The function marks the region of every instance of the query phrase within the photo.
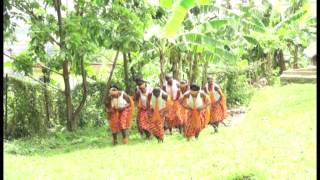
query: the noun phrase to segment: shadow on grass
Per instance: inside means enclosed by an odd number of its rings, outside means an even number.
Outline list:
[[[119,144],[116,146],[112,145],[112,139],[110,130],[106,130],[106,127],[100,127],[96,128],[90,128],[80,129],[74,132],[57,132],[46,135],[42,137],[37,137],[25,138],[4,142],[4,151],[9,154],[22,155],[30,155],[28,156],[36,155],[40,155],[47,156],[73,152],[76,151],[86,149],[96,149],[109,147],[114,148],[122,144],[122,138],[121,133],[118,134],[118,138]],[[129,133],[129,143],[126,145],[133,145],[141,143],[144,143],[144,140],[137,131],[131,130]]]
[[[115,148],[119,146],[123,146],[122,141],[122,136],[120,132],[118,135],[118,145],[114,146],[112,143],[111,131],[105,127],[100,127],[96,128],[88,128],[80,129],[74,132],[57,132],[46,135],[42,137],[37,137],[25,138],[4,142],[4,151],[9,154],[20,155],[33,156],[37,155],[44,156],[51,156],[60,154],[69,153],[81,150],[88,149],[99,149],[108,147],[109,148]],[[145,136],[141,136],[136,129],[131,129],[129,132],[129,142],[126,146],[132,146],[143,143],[157,143],[157,141],[153,136],[151,140],[146,140]],[[174,135],[178,132],[174,132],[171,138],[178,139],[184,138],[180,135]],[[165,136],[171,136],[167,132]]]

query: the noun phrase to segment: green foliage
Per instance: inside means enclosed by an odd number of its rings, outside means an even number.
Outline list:
[[[169,37],[173,36],[178,29],[182,23],[185,17],[185,15],[187,11],[188,10],[181,6],[176,6],[171,17],[170,17],[169,21],[166,25],[164,29],[164,35],[165,37]]]
[[[4,132],[7,138],[17,138],[29,136],[39,134],[37,135],[44,134],[47,130],[47,124],[55,124],[55,122],[46,122],[46,114],[45,107],[43,90],[43,86],[30,82],[13,77],[9,77],[8,82],[4,81],[4,93],[6,85],[8,89],[8,95],[7,100],[8,104],[4,104],[4,109],[6,105],[8,109],[6,133]],[[61,118],[65,118],[64,109],[61,104],[55,102],[53,98],[63,97],[59,94],[62,92],[51,92],[48,100],[50,105],[49,105],[51,121],[57,121],[64,122]]]
[[[104,125],[106,120],[106,115],[105,113],[103,100],[106,84],[102,82],[97,82],[93,83],[88,83],[88,94],[86,102],[84,107],[79,115],[78,119],[77,117],[77,122],[79,127],[95,127]],[[82,84],[78,84],[73,91],[74,101],[75,105],[79,103],[81,99],[83,94],[82,89]]]
[[[110,39],[108,43],[115,49],[119,49],[125,51],[130,51],[130,50],[134,51],[138,50],[139,46],[139,39],[142,39],[143,35],[143,23],[137,15],[131,10],[120,5],[115,4],[111,10],[104,16],[108,17],[108,23],[110,27],[109,28],[107,33],[109,38]]]
[[[49,96],[47,100],[49,101],[50,122],[46,122],[46,114],[44,96],[44,87],[38,84],[12,77],[9,77],[8,83],[4,81],[4,91],[6,86],[8,86],[8,102],[7,107],[8,109],[7,130],[5,134],[7,138],[18,138],[45,134],[52,131],[58,131],[66,125],[66,118],[65,99],[63,92],[54,90],[48,88]],[[106,120],[104,105],[102,100],[105,87],[105,83],[99,82],[95,83],[88,83],[88,95],[86,103],[78,118],[78,125],[81,127],[95,127],[104,125]],[[82,84],[76,86],[72,92],[74,97],[74,103],[78,104],[82,97]]]
[[[254,91],[253,87],[249,84],[250,79],[242,72],[238,70],[225,70],[227,71],[216,73],[215,75],[218,82],[221,86],[223,90],[226,95],[227,103],[229,107],[234,106],[244,105],[248,105],[253,95]]]
[[[182,24],[189,9],[196,5],[206,5],[212,3],[211,1],[205,0],[181,0],[176,2],[178,4],[173,5],[172,9],[172,13],[165,26],[163,30],[164,31],[163,36],[163,37],[167,38],[169,37],[173,37],[178,31]]]
[[[20,72],[24,72],[25,74],[29,74],[29,75],[33,73],[33,67],[35,64],[35,62],[32,56],[29,51],[25,51],[19,54],[19,55],[15,57],[15,61],[13,61],[14,69]]]
[[[54,155],[58,153],[64,153],[89,147],[93,148],[96,147],[103,147],[107,145],[104,141],[106,134],[106,128],[104,127],[94,128],[90,128],[83,128],[71,133],[60,128],[59,130],[50,132],[48,134],[40,136],[35,136],[27,138],[16,139],[11,141],[5,145],[6,153],[18,155]]]
[[[200,69],[206,64],[211,65],[220,63],[231,68],[218,77],[226,92],[229,105],[238,104],[248,104],[251,94],[251,89],[249,82],[260,76],[265,76],[271,84],[278,80],[278,72],[275,53],[280,50],[291,50],[295,45],[299,45],[299,58],[304,49],[316,35],[316,18],[311,18],[310,11],[307,1],[290,1],[290,7],[284,11],[280,11],[279,1],[275,6],[264,0],[262,8],[254,6],[253,0],[246,4],[240,4],[238,9],[230,9],[208,0],[160,0],[160,6],[152,6],[144,1],[135,0],[131,1],[120,0],[108,1],[101,0],[93,1],[76,1],[73,11],[62,5],[62,26],[60,31],[56,13],[49,13],[48,8],[54,8],[54,1],[49,0],[39,1],[4,0],[4,30],[5,36],[13,31],[15,24],[11,21],[12,17],[24,19],[30,26],[28,35],[30,39],[28,51],[18,55],[14,64],[15,70],[31,74],[33,65],[37,62],[43,63],[51,69],[61,70],[63,61],[69,61],[70,73],[75,74],[80,74],[80,62],[84,61],[86,75],[94,78],[98,77],[90,66],[90,62],[104,49],[111,50],[118,50],[122,53],[131,54],[131,58],[128,61],[128,72],[129,82],[124,82],[124,75],[123,60],[117,63],[112,80],[122,89],[126,88],[135,89],[134,76],[141,76],[153,86],[158,85],[160,72],[160,54],[164,56],[163,73],[172,72],[174,62],[180,61],[179,72],[183,78],[193,76],[198,83],[203,79]],[[89,84],[91,89],[84,109],[79,116],[79,127],[100,125],[104,116],[101,108],[99,110],[102,84]],[[256,68],[253,76],[245,76],[241,71],[254,63],[265,61],[267,58],[268,64]],[[73,100],[76,105],[79,101],[82,95],[80,84],[74,92]],[[57,47],[55,53],[49,57],[45,49],[48,44]],[[58,113],[57,118],[51,121],[58,125],[65,125],[62,114]],[[62,94],[57,95],[53,92],[52,97],[59,97],[57,101],[62,105],[65,101]],[[64,112],[65,106],[59,105],[56,111]],[[25,17],[14,11],[11,7],[16,7]],[[99,75],[106,77],[109,68]],[[191,61],[195,57],[197,65],[193,67]],[[175,59],[171,57],[173,51],[177,51]],[[299,64],[305,65],[306,61],[302,58]],[[111,58],[105,58],[105,62],[109,62]],[[146,32],[154,30],[151,34]],[[23,134],[30,134],[34,133],[27,132]]]
[[[12,10],[12,5],[10,1],[11,0],[4,0],[3,3],[3,23],[4,37],[5,39],[8,38],[12,37],[16,24],[13,24],[10,14],[11,8]]]
[[[167,8],[171,8],[171,7],[173,4],[173,0],[160,0],[160,5],[163,7]]]

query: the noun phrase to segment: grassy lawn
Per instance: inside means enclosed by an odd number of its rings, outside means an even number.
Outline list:
[[[111,137],[106,136],[106,127],[91,129],[80,130],[73,134],[69,133],[56,133],[42,139],[34,138],[27,140],[18,140],[4,143],[4,179],[147,179],[233,179],[244,179],[243,176],[250,176],[254,179],[316,179],[316,86],[312,84],[297,85],[278,87],[268,87],[257,92],[253,98],[246,116],[242,122],[230,127],[221,127],[219,134],[212,134],[213,130],[210,126],[201,132],[199,141],[193,140],[188,142],[177,133],[171,136],[167,135],[164,143],[158,144],[156,140],[147,141],[143,140],[132,130],[128,145],[111,146]]]

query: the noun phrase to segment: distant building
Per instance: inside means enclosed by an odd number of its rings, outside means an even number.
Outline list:
[[[91,63],[91,66],[95,72],[99,72],[100,71],[102,67],[102,63]]]

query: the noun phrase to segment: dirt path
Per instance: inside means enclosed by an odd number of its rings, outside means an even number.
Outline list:
[[[232,109],[228,110],[228,114],[229,114],[227,118],[223,121],[227,126],[232,126],[237,124],[241,122],[245,117],[246,113],[245,108],[239,108],[235,109]]]

